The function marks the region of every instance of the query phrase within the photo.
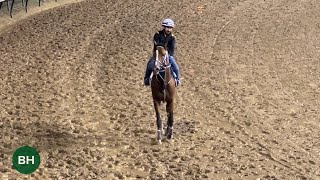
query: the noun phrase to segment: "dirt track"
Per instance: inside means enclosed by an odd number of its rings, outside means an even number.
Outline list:
[[[234,0],[226,2],[215,0],[202,0],[162,1],[138,0],[134,2],[121,0],[97,0],[83,2],[46,11],[11,26],[10,31],[0,34],[0,99],[0,129],[0,179],[31,177],[41,179],[127,179],[131,178],[160,179],[320,179],[320,136],[319,115],[320,105],[319,97],[320,89],[320,25],[318,20],[320,15],[320,2],[313,0]],[[172,17],[176,22],[175,34],[178,42],[177,60],[181,67],[183,85],[179,87],[175,113],[174,140],[157,146],[154,142],[156,126],[150,89],[141,85],[147,59],[151,55],[153,33],[157,31],[161,20],[166,17]],[[39,169],[31,175],[23,176],[11,168],[11,157],[14,150],[23,145],[35,146],[40,152],[42,161]]]

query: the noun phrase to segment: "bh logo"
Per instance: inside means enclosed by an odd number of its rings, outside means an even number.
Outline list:
[[[40,156],[36,149],[32,148],[34,147],[26,146],[25,146],[18,148],[14,153],[12,159],[13,163],[13,167],[19,172],[25,174],[30,174],[32,173],[39,167],[40,163]]]

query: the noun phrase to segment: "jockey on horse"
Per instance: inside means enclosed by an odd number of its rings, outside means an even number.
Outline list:
[[[175,44],[176,43],[174,35],[173,36],[172,31],[174,27],[174,21],[171,19],[167,19],[163,20],[162,25],[163,29],[154,34],[154,39],[153,37],[154,43],[154,47],[153,52],[157,51],[156,50],[156,46],[160,44],[166,44],[169,56],[169,63],[171,63],[172,71],[173,69],[175,80],[176,78],[176,86],[178,86],[181,84],[180,81],[180,76],[179,67],[174,58]],[[153,70],[154,69],[155,61],[154,57],[153,57],[149,59],[146,70],[144,80],[144,85],[148,86],[149,84],[150,86],[150,77]]]

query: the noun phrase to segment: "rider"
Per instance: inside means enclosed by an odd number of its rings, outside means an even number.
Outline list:
[[[180,84],[180,76],[179,67],[176,62],[174,58],[175,49],[176,45],[175,37],[172,33],[172,31],[175,25],[174,26],[174,21],[171,19],[167,19],[163,20],[162,25],[163,29],[154,34],[154,47],[153,51],[155,52],[156,50],[156,46],[160,44],[167,44],[167,46],[169,57],[169,61],[171,64],[172,70],[174,71],[176,80],[177,80],[177,86],[181,85]],[[155,62],[154,58],[151,58],[148,62],[146,71],[144,79],[144,83],[146,86],[150,85],[150,77],[154,67]]]

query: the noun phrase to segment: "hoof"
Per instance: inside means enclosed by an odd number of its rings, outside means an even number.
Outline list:
[[[172,138],[173,140],[173,135],[171,134],[172,135],[167,135],[167,139],[171,140]]]

